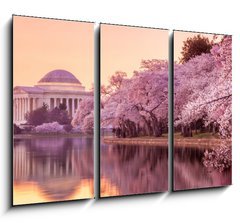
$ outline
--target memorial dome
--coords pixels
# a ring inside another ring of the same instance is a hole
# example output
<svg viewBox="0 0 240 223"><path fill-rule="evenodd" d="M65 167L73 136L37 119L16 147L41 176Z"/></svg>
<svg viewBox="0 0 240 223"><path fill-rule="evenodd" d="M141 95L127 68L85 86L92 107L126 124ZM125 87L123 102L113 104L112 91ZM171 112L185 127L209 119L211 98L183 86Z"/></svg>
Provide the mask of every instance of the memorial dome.
<svg viewBox="0 0 240 223"><path fill-rule="evenodd" d="M57 69L52 71L51 71L44 75L38 82L35 86L39 88L51 91L63 91L61 92L70 91L85 91L85 88L81 83L71 72L61 69Z"/></svg>
<svg viewBox="0 0 240 223"><path fill-rule="evenodd" d="M38 83L70 83L81 84L79 80L71 73L68 71L60 69L58 69L49 72L40 79Z"/></svg>

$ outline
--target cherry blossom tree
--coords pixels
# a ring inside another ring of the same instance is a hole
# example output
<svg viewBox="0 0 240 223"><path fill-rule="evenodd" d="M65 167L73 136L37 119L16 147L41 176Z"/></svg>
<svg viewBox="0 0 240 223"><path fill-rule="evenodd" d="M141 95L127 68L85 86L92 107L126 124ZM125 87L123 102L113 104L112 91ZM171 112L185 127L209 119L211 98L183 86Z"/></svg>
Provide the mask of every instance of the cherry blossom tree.
<svg viewBox="0 0 240 223"><path fill-rule="evenodd" d="M232 85L231 87L232 74L231 43L232 41L231 36L224 36L220 42L214 44L209 54L202 54L191 59L187 62L183 64L175 64L174 69L174 99L175 103L174 110L175 119L174 121L175 127L181 127L182 134L185 136L192 136L191 132L193 128L199 120L214 133L218 132L221 137L226 138L231 137L232 115L231 103L232 95Z"/></svg>
<svg viewBox="0 0 240 223"><path fill-rule="evenodd" d="M76 127L80 127L81 130L86 133L93 133L94 123L94 97L87 97L89 98L84 98L80 103L76 113L71 123L73 127L78 128Z"/></svg>
<svg viewBox="0 0 240 223"><path fill-rule="evenodd" d="M111 77L107 87L103 86L102 89L112 89L105 94L106 91L102 91L102 104L103 106L101 110L101 127L112 127L117 137L134 137L144 135L160 137L162 133L167 131L168 111L168 66L167 61L157 60L143 60L139 71L135 71L131 78L127 78L126 75L118 75L119 79L116 79L116 73ZM113 82L111 80L117 80L117 85ZM125 74L122 71L121 74Z"/></svg>

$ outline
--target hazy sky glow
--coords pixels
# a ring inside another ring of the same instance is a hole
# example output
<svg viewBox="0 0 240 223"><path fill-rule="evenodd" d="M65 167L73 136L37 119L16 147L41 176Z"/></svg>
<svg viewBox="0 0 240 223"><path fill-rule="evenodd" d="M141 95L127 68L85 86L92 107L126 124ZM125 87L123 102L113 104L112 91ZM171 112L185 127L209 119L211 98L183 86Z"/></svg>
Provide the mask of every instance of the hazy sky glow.
<svg viewBox="0 0 240 223"><path fill-rule="evenodd" d="M130 78L133 74L133 70L139 70L140 64L142 59L161 59L168 60L168 45L169 39L168 30L134 27L102 24L101 29L101 84L107 85L110 76L119 70L126 72Z"/></svg>
<svg viewBox="0 0 240 223"><path fill-rule="evenodd" d="M94 49L94 34L93 32L94 24L90 23L37 18L14 16L13 23L14 30L13 31L13 51L14 49L13 58L13 68L14 76L13 78L14 86L20 85L29 86L35 85L42 77L44 75L50 71L56 69L64 69L74 74L87 89L91 88L94 78L94 55L93 57Z"/></svg>
<svg viewBox="0 0 240 223"><path fill-rule="evenodd" d="M214 34L208 34L193 32L175 31L174 32L174 61L175 61L179 62L179 58L181 58L181 53L183 45L183 42L187 40L187 38L190 38L195 36L199 34L203 36L208 38L211 41L213 38ZM217 35L218 37L217 42L221 40L223 36L224 35Z"/></svg>

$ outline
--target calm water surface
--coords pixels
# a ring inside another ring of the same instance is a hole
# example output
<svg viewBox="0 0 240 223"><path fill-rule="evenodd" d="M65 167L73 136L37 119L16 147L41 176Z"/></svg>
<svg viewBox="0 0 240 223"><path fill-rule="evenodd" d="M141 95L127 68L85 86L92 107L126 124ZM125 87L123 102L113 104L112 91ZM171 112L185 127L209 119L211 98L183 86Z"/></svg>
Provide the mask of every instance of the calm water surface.
<svg viewBox="0 0 240 223"><path fill-rule="evenodd" d="M125 145L113 144L109 145L102 143L100 156L101 156L100 168L101 180L101 197L114 196L120 196L124 195L137 194L168 191L168 152L167 147L148 146L134 145Z"/></svg>
<svg viewBox="0 0 240 223"><path fill-rule="evenodd" d="M30 139L14 139L13 160L13 174L14 178L13 187L13 201L14 205L22 204L69 200L88 198L93 197L94 184L93 183L93 139L90 137L84 137L33 137Z"/></svg>
<svg viewBox="0 0 240 223"><path fill-rule="evenodd" d="M174 190L183 190L201 188L214 187L230 185L232 180L231 173L231 168L227 169L222 172L212 169L211 170L203 165L203 161L204 153L206 149L202 148L191 148L176 147L174 150Z"/></svg>
<svg viewBox="0 0 240 223"><path fill-rule="evenodd" d="M100 165L101 183L101 197L116 196L157 192L168 191L168 151L167 147L132 145L105 144L102 141L101 146L101 161ZM188 148L178 147L174 149L174 190L183 190L200 188L215 187L230 185L232 180L231 173L231 167L221 172L217 170L206 168L203 163L204 152L207 150L203 148Z"/></svg>

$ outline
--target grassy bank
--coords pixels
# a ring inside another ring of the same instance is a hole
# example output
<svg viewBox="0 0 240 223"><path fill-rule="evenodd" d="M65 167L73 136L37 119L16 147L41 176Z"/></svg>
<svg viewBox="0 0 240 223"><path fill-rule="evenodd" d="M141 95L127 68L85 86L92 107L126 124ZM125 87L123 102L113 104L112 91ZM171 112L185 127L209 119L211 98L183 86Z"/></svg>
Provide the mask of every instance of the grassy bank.
<svg viewBox="0 0 240 223"><path fill-rule="evenodd" d="M198 133L196 134L195 132L191 133L193 134L192 137L188 137L188 138L199 139L220 139L219 135L215 134L213 136L213 134L208 132L204 133ZM174 138L181 139L186 139L186 137L183 137L180 132L176 132L175 134L174 132Z"/></svg>
<svg viewBox="0 0 240 223"><path fill-rule="evenodd" d="M230 145L231 145L231 140L229 139L224 140L216 137L212 137L208 135L208 137L202 137L205 135L199 135L199 137L195 136L196 137L191 137L185 138L176 133L176 135L174 135L174 146L177 147L184 147L188 148L192 147L196 148L212 148L212 147L220 145L222 143L226 143ZM103 141L107 144L113 144L134 145L144 145L163 146L167 146L168 144L168 138L166 134L165 136L157 138L155 137L144 137L128 138L124 138L108 137L104 137Z"/></svg>

